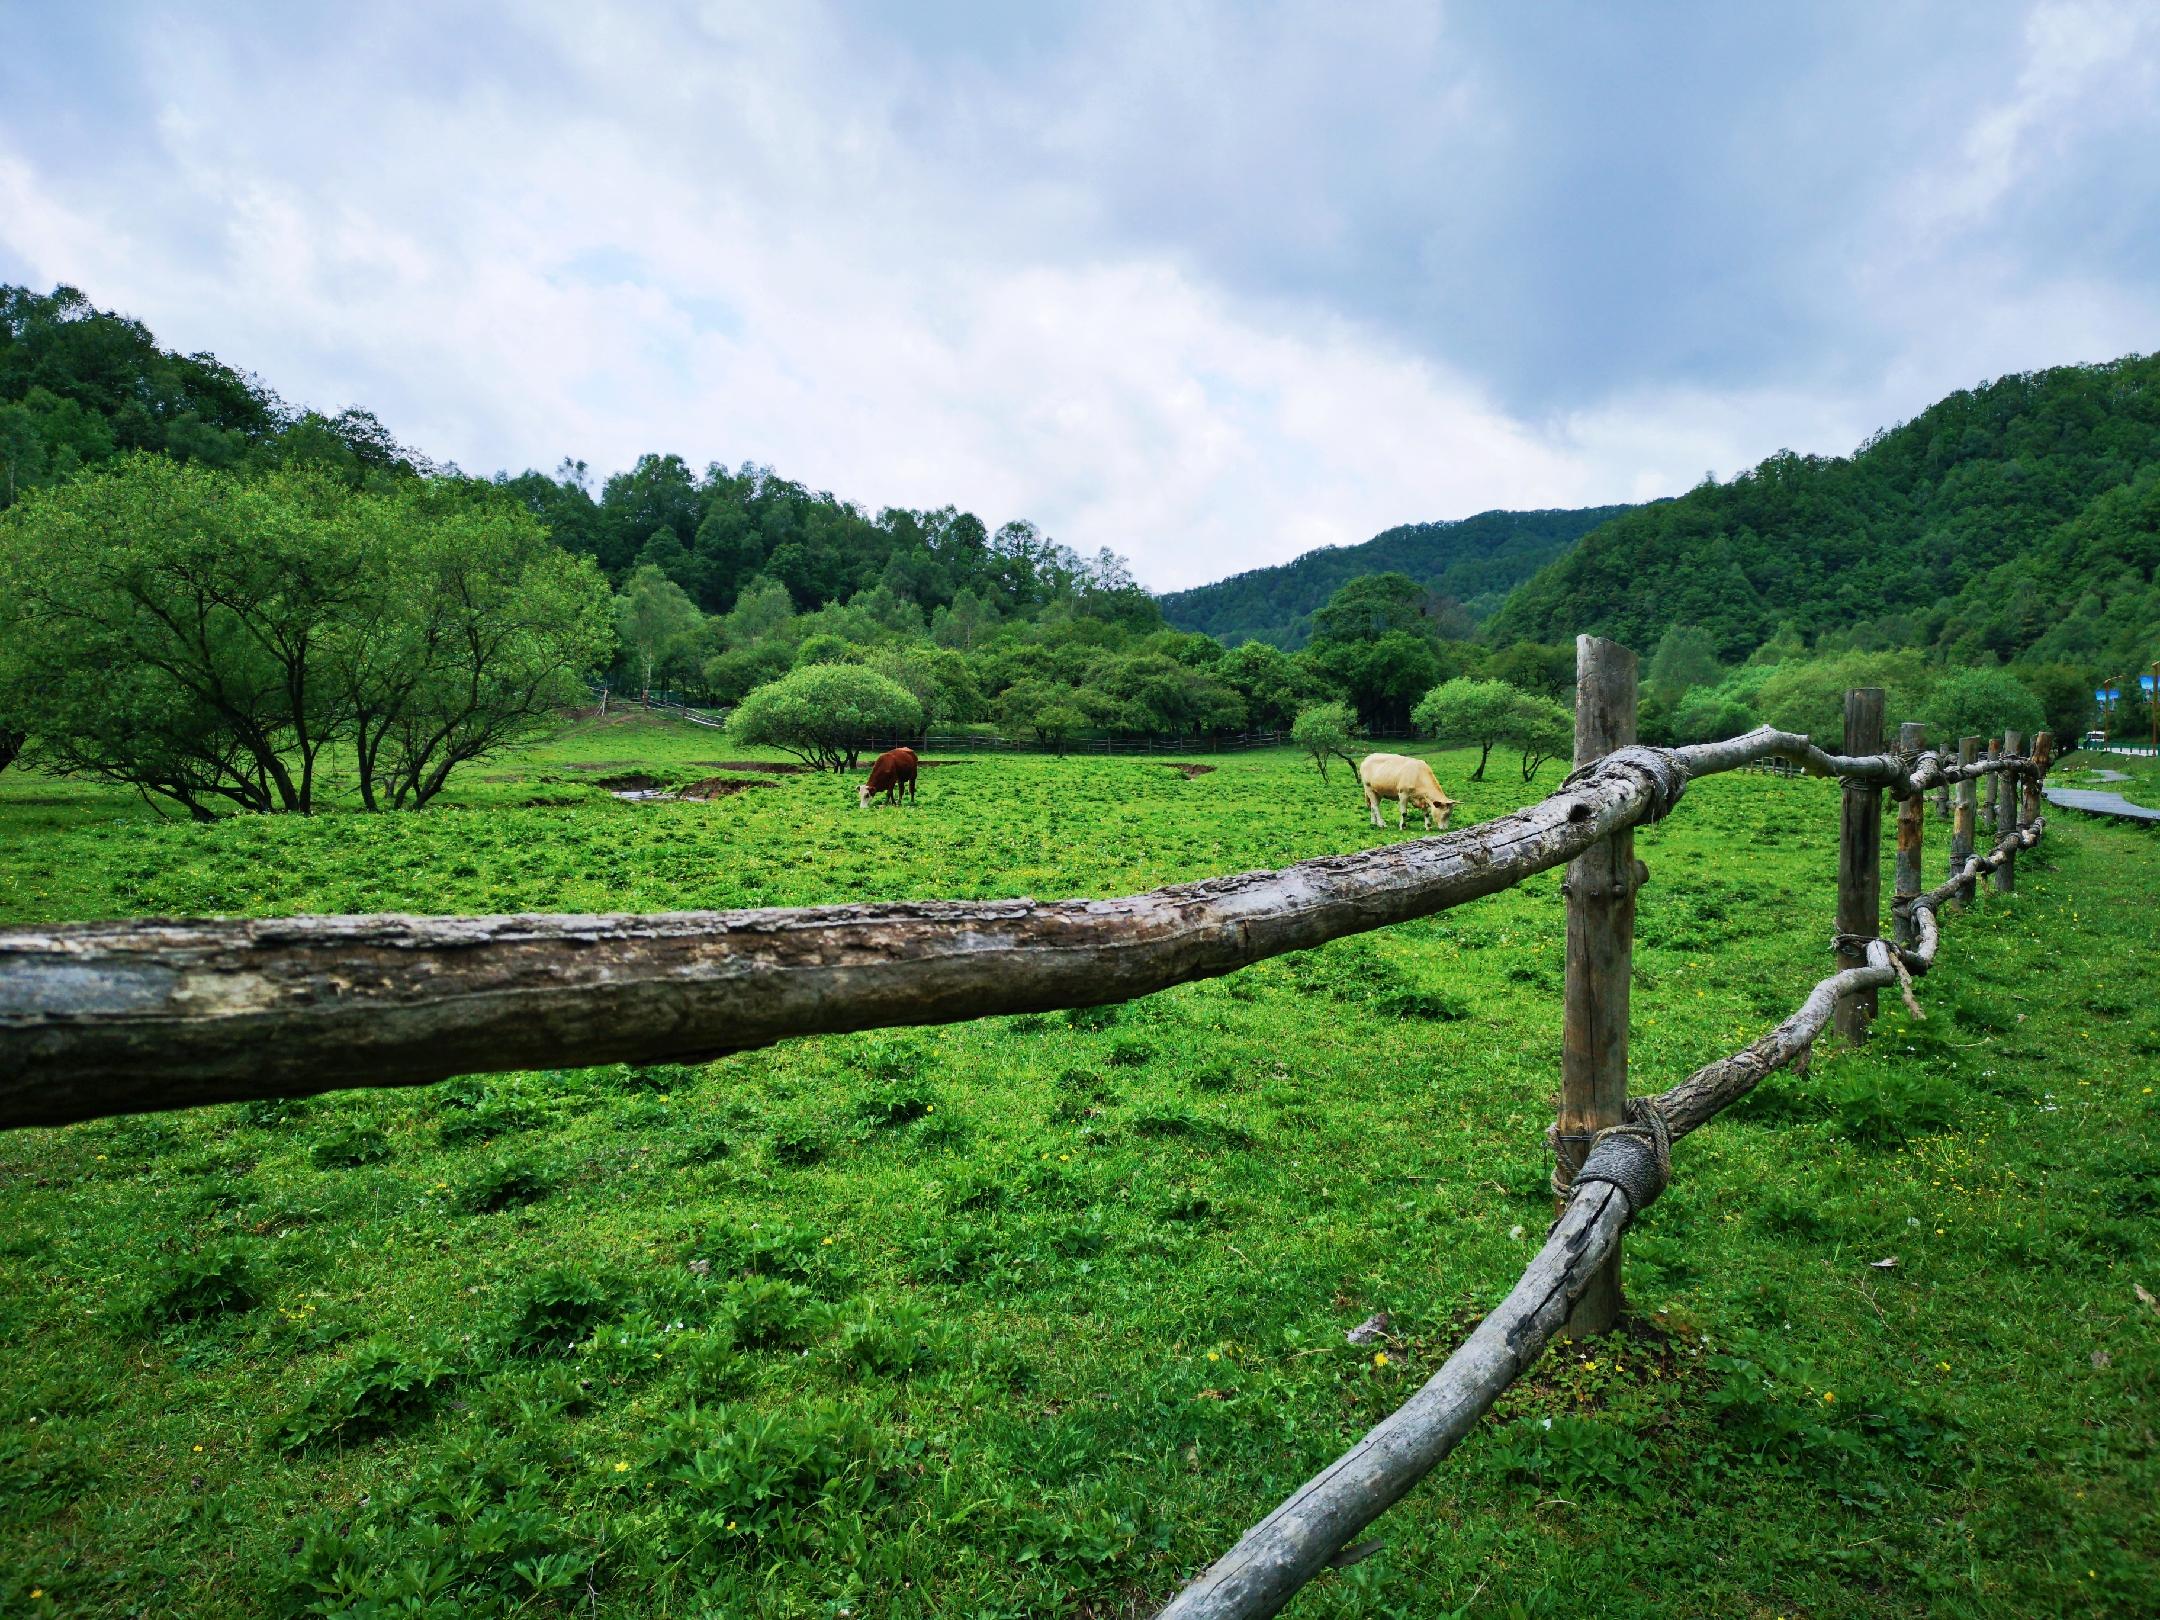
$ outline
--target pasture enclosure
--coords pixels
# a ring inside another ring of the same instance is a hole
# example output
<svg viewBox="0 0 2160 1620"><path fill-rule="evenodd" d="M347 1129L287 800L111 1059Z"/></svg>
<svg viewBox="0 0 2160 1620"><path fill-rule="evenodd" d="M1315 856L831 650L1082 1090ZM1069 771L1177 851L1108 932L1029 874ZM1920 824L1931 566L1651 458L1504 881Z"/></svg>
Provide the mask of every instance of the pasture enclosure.
<svg viewBox="0 0 2160 1620"><path fill-rule="evenodd" d="M1900 863L1894 915L1909 944L1888 945L1848 902L1870 861L1852 860L1837 905L1843 953L1860 961L1828 979L1771 1035L1657 1098L1625 1104L1627 941L1641 871L1620 841L1671 810L1687 783L1769 754L1845 778L1848 822L1886 787L1910 805L1938 781L2031 779L2044 765L2015 754L1965 773L1922 749L1825 755L1797 739L1761 734L1705 750L1626 750L1624 737L1591 738L1579 774L1547 801L1456 834L1106 902L925 904L657 919L386 920L15 929L0 944L9 1121L88 1117L119 1108L302 1094L344 1084L423 1081L456 1072L619 1060L660 1063L761 1046L788 1035L1107 1004L1361 931L1432 915L1562 863L1570 864L1565 1091L1555 1137L1566 1196L1561 1221L1511 1298L1408 1405L1259 1529L1168 1612L1268 1613L1440 1455L1532 1360L1618 1246L1619 1231L1664 1185L1666 1147L1809 1046L1837 1008L1933 963L1939 910L2038 838L2029 803L2008 811L1994 849L1956 864L1942 887L1921 895Z"/></svg>

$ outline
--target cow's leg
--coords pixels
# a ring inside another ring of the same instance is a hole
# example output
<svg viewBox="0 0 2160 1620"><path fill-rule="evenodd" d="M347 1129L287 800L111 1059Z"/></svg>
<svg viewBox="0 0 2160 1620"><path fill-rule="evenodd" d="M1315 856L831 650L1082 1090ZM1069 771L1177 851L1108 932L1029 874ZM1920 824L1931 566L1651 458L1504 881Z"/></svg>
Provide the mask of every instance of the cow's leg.
<svg viewBox="0 0 2160 1620"><path fill-rule="evenodd" d="M1364 789L1365 797L1374 827L1384 827L1384 823L1378 808L1379 796L1373 787L1367 785Z"/></svg>
<svg viewBox="0 0 2160 1620"><path fill-rule="evenodd" d="M1404 825L1404 817L1407 798L1406 793L1397 793L1398 807L1398 830L1402 830Z"/></svg>

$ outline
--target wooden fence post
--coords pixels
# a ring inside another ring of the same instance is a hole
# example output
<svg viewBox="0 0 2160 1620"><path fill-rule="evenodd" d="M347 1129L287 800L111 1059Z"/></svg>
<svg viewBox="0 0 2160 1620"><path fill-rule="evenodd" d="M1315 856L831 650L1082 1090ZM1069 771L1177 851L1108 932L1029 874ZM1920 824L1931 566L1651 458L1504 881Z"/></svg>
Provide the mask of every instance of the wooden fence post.
<svg viewBox="0 0 2160 1620"><path fill-rule="evenodd" d="M1898 801L1894 889L1892 911L1896 943L1903 948L1918 944L1918 935L1910 914L1910 904L1922 891L1922 860L1925 805L1923 795L1913 794ZM1899 727L1898 750L1909 762L1925 747L1925 726L1908 721Z"/></svg>
<svg viewBox="0 0 2160 1620"><path fill-rule="evenodd" d="M1966 777L1956 784L1956 805L1950 849L1949 877L1957 877L1974 851L1978 797L1976 780ZM1966 735L1958 741L1957 760L1960 767L1969 767L1976 762L1979 754L1980 738ZM1971 897L1970 884L1961 884L1950 904L1962 910Z"/></svg>
<svg viewBox="0 0 2160 1620"><path fill-rule="evenodd" d="M2043 812L2044 800L2043 779L2052 762L2053 745L2051 732L2043 730L2034 736L2032 748L2032 757L2038 773L2024 783L2024 811L2022 822L2027 825L2039 819Z"/></svg>
<svg viewBox="0 0 2160 1620"><path fill-rule="evenodd" d="M1847 779L1842 784L1841 827L1836 931L1854 942L1876 939L1880 932L1880 874L1881 788ZM1881 753L1885 694L1878 688L1848 690L1845 696L1844 753L1851 757ZM1863 1042L1876 1012L1876 994L1872 989L1856 992L1840 1001L1835 1014L1835 1029L1852 1044ZM1842 946L1838 954L1841 968L1866 966L1864 944Z"/></svg>
<svg viewBox="0 0 2160 1620"><path fill-rule="evenodd" d="M1592 846L1567 866L1562 1091L1555 1132L1556 1184L1573 1179L1596 1130L1623 1122L1626 1095L1632 943L1638 870L1634 858L1632 829L1623 829ZM1578 637L1574 761L1578 768L1636 740L1637 660L1633 652L1614 642L1586 635ZM1578 1338L1610 1331L1621 1308L1620 1253L1617 1247L1580 1296L1561 1332Z"/></svg>
<svg viewBox="0 0 2160 1620"><path fill-rule="evenodd" d="M1996 815L1998 804L1997 790L1999 785L1997 776L1991 775L1984 779L1979 796L1979 829L1985 833L1994 833L1997 829ZM2001 738L1990 736L1985 743L1985 757L1991 762L1999 759L2001 752Z"/></svg>
<svg viewBox="0 0 2160 1620"><path fill-rule="evenodd" d="M2005 770L1995 779L1998 836L2004 836L2017 829L2020 819L2020 783L2014 774ZM2006 896L2014 893L2015 851L2007 851L2003 861L1995 870L1994 883L1995 891ZM2018 731L2005 731L2002 740L2003 756L2014 756L2022 752L2023 736Z"/></svg>

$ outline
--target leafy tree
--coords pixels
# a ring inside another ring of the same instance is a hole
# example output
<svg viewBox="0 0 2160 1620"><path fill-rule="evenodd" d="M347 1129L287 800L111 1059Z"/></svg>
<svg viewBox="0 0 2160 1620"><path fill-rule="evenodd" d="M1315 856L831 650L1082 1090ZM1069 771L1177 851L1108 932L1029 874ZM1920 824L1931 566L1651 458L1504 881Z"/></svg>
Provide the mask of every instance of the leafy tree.
<svg viewBox="0 0 2160 1620"><path fill-rule="evenodd" d="M863 647L838 635L827 633L815 633L805 637L797 646L792 665L799 668L822 663L863 663L867 656Z"/></svg>
<svg viewBox="0 0 2160 1620"><path fill-rule="evenodd" d="M1313 640L1340 642L1375 641L1393 631L1425 636L1430 633L1431 592L1399 571L1358 576L1341 586L1313 616Z"/></svg>
<svg viewBox="0 0 2160 1620"><path fill-rule="evenodd" d="M1929 696L1921 715L1938 747L1946 741L1953 747L1962 736L1973 735L1985 738L2011 728L2023 732L2028 740L2047 723L2040 701L2011 673L2002 669L1978 668L1954 671L1938 682Z"/></svg>
<svg viewBox="0 0 2160 1620"><path fill-rule="evenodd" d="M342 694L323 654L339 623L363 605L370 582L366 553L346 512L346 491L318 474L282 474L250 483L155 456L135 454L67 484L31 492L0 520L0 587L15 604L8 691L0 692L0 712L33 716L46 757L59 770L126 784L170 798L201 820L220 802L250 810L306 812L313 807L317 761L343 721Z"/></svg>
<svg viewBox="0 0 2160 1620"><path fill-rule="evenodd" d="M1849 653L1776 666L1760 687L1754 706L1768 723L1780 729L1808 734L1820 747L1842 749L1844 734L1844 695L1850 688L1883 687L1888 726L1918 714L1933 677L1920 655L1909 653Z"/></svg>
<svg viewBox="0 0 2160 1620"><path fill-rule="evenodd" d="M1532 782L1545 760L1555 757L1572 758L1574 732L1573 713L1551 697L1519 691L1509 737L1521 750L1520 768L1524 782Z"/></svg>
<svg viewBox="0 0 2160 1620"><path fill-rule="evenodd" d="M690 597L657 567L646 563L633 571L616 603L616 629L638 675L642 703L649 707L653 673L664 661L685 653L706 622Z"/></svg>
<svg viewBox="0 0 2160 1620"><path fill-rule="evenodd" d="M587 675L611 656L614 637L607 584L591 561L554 547L538 523L512 504L468 497L462 490L419 488L356 503L355 519L368 530L369 579L360 609L347 615L331 636L331 655L343 691L364 807L420 808L442 791L455 767L547 728L558 710L578 700Z"/></svg>
<svg viewBox="0 0 2160 1620"><path fill-rule="evenodd" d="M903 736L920 736L923 724L923 706L903 687L883 674L855 664L817 664L798 669L750 693L728 718L727 735L736 745L780 747L814 768L837 770L853 769L866 744Z"/></svg>
<svg viewBox="0 0 2160 1620"><path fill-rule="evenodd" d="M1309 705L1297 713L1291 727L1292 740L1309 754L1325 780L1329 758L1339 758L1355 767L1349 747L1355 730L1355 717L1348 705L1338 702Z"/></svg>
<svg viewBox="0 0 2160 1620"><path fill-rule="evenodd" d="M791 653L783 642L762 641L746 647L730 648L707 661L702 671L707 692L712 699L723 704L735 704L756 688L778 679L792 667Z"/></svg>
<svg viewBox="0 0 2160 1620"><path fill-rule="evenodd" d="M1304 665L1270 644L1254 641L1231 650L1213 664L1213 673L1243 698L1249 723L1262 730L1288 729L1301 709L1320 695L1317 684Z"/></svg>
<svg viewBox="0 0 2160 1620"><path fill-rule="evenodd" d="M1716 638L1708 631L1695 625L1671 625L1661 635L1646 672L1645 685L1671 704L1693 688L1715 686L1722 675Z"/></svg>
<svg viewBox="0 0 2160 1620"><path fill-rule="evenodd" d="M2016 665L2009 672L2040 701L2047 725L2059 748L2066 748L2082 735L2096 706L2092 695L2101 683L2084 670L2061 661Z"/></svg>
<svg viewBox="0 0 2160 1620"><path fill-rule="evenodd" d="M1671 715L1670 728L1674 742L1685 744L1720 740L1743 734L1763 724L1760 717L1743 702L1718 688L1698 687L1685 694Z"/></svg>
<svg viewBox="0 0 2160 1620"><path fill-rule="evenodd" d="M1439 738L1480 748L1480 759L1471 779L1482 781L1491 750L1496 744L1514 737L1523 717L1522 701L1530 696L1503 682L1459 677L1432 688L1416 705L1411 716L1414 726Z"/></svg>
<svg viewBox="0 0 2160 1620"><path fill-rule="evenodd" d="M923 708L926 726L973 721L982 711L984 701L973 671L963 654L917 642L883 646L869 656L869 666L908 690Z"/></svg>
<svg viewBox="0 0 2160 1620"><path fill-rule="evenodd" d="M774 580L761 578L751 580L745 585L724 622L724 632L727 644L730 648L745 648L772 638L794 639L788 634L795 616L795 605L785 586Z"/></svg>
<svg viewBox="0 0 2160 1620"><path fill-rule="evenodd" d="M1051 701L1034 710L1028 721L1040 740L1053 747L1059 757L1063 756L1069 739L1086 725L1088 716L1077 702L1060 698Z"/></svg>
<svg viewBox="0 0 2160 1620"><path fill-rule="evenodd" d="M1352 703L1367 727L1375 731L1397 729L1410 722L1412 704L1445 675L1438 650L1430 639L1398 629L1371 641L1318 642L1298 655L1319 686L1342 694Z"/></svg>

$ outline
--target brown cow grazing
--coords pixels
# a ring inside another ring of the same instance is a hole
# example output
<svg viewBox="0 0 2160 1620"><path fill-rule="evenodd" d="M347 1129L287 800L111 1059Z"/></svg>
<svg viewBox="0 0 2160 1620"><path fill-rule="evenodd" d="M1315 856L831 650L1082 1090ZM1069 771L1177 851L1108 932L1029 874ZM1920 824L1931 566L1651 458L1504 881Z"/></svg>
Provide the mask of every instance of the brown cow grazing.
<svg viewBox="0 0 2160 1620"><path fill-rule="evenodd" d="M919 758L911 748L899 747L883 753L874 761L869 780L858 788L859 808L867 808L873 796L882 792L888 804L897 804L903 789L909 803L915 800Z"/></svg>

